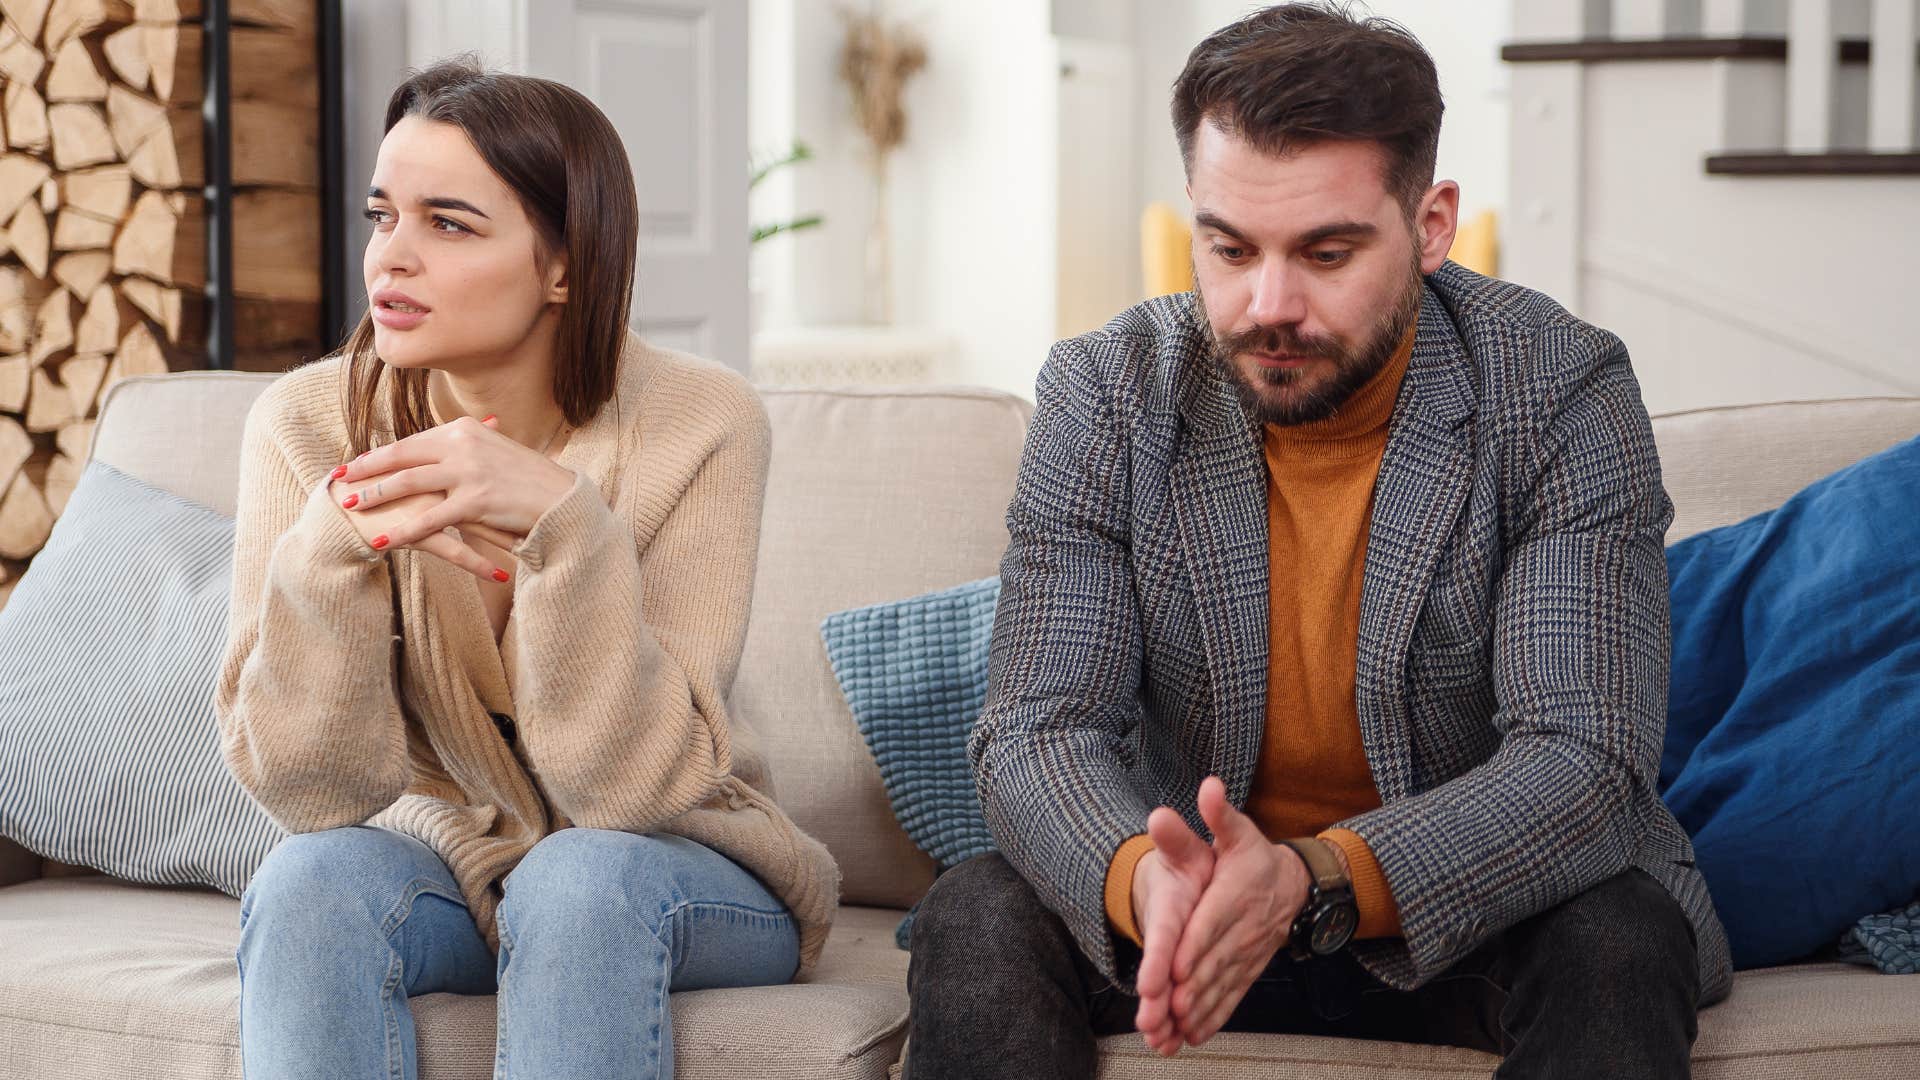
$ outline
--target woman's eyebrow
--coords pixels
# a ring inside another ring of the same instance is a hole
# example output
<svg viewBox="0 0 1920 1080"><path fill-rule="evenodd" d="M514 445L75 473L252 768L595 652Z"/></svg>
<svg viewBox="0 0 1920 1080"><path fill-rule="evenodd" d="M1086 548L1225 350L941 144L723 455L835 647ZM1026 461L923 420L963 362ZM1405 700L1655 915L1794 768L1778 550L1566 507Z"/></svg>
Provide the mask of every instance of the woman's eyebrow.
<svg viewBox="0 0 1920 1080"><path fill-rule="evenodd" d="M418 205L439 209L455 210L473 214L481 218L490 220L490 216L469 202L456 198L440 196L427 196L417 200ZM368 188L367 198L385 200L389 197L383 189L376 186Z"/></svg>

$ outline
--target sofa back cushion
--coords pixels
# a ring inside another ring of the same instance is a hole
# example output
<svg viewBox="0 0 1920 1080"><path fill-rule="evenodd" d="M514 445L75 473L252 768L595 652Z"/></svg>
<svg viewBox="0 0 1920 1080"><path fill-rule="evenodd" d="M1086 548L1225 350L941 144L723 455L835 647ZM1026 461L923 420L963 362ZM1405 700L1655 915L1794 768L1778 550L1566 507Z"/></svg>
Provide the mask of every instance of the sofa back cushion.
<svg viewBox="0 0 1920 1080"><path fill-rule="evenodd" d="M865 390L762 390L772 424L773 452L752 616L741 670L733 691L734 720L758 734L773 772L777 801L803 829L826 844L842 868L844 903L904 907L914 903L933 879L932 861L911 844L890 811L882 780L834 678L820 633L823 618L834 612L912 596L994 575L1008 540L1004 522L1031 407L1017 397L988 390L903 387Z"/></svg>
<svg viewBox="0 0 1920 1080"><path fill-rule="evenodd" d="M1666 537L1669 544L1706 530L1728 525L1777 507L1810 483L1920 433L1920 398L1869 398L1738 406L1678 412L1654 418L1653 425L1666 487L1675 505L1675 519Z"/></svg>
<svg viewBox="0 0 1920 1080"><path fill-rule="evenodd" d="M245 418L254 399L278 377L273 374L199 371L132 377L116 382L101 405L90 460L101 461L127 475L228 516L235 514L241 441Z"/></svg>

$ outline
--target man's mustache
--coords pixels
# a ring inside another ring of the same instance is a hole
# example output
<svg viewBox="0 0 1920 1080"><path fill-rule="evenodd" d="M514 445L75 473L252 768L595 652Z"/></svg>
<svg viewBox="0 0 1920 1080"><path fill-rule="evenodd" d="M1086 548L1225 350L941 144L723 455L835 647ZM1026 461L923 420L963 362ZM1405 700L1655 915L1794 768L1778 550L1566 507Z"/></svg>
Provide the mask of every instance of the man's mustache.
<svg viewBox="0 0 1920 1080"><path fill-rule="evenodd" d="M1326 335L1304 336L1285 326L1254 326L1233 332L1221 341L1220 348L1225 356L1234 356L1251 352L1273 353L1301 357L1316 357L1335 360L1343 359L1346 353L1336 339Z"/></svg>

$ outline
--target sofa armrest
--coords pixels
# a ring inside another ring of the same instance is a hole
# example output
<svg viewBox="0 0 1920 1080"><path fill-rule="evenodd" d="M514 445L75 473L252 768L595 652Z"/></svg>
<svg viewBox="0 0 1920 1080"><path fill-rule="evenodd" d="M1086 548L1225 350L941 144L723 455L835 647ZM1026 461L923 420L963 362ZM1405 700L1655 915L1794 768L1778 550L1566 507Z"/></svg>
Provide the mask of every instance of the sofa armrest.
<svg viewBox="0 0 1920 1080"><path fill-rule="evenodd" d="M42 861L39 856L4 838L0 838L0 888L40 878Z"/></svg>

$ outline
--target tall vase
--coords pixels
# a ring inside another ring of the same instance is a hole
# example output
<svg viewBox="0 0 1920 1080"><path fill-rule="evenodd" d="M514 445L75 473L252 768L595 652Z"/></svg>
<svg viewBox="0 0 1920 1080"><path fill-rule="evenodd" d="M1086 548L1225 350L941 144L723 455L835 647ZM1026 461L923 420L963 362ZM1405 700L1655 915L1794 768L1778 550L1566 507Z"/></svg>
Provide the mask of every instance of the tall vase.
<svg viewBox="0 0 1920 1080"><path fill-rule="evenodd" d="M891 269L891 241L888 210L887 170L887 154L877 150L873 156L871 169L873 182L872 198L873 206L865 254L865 289L863 299L863 309L866 321L873 325L890 325L893 320L893 303Z"/></svg>

